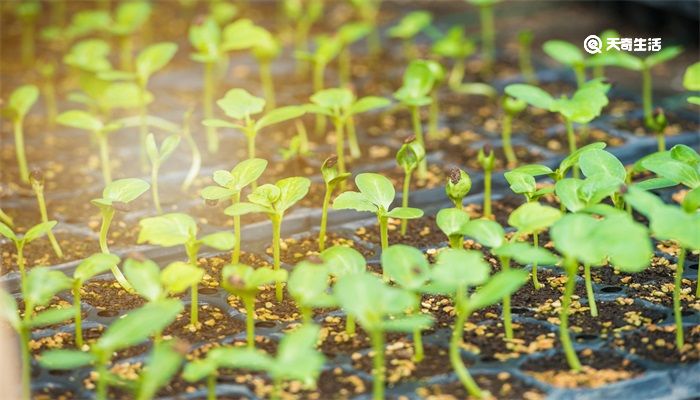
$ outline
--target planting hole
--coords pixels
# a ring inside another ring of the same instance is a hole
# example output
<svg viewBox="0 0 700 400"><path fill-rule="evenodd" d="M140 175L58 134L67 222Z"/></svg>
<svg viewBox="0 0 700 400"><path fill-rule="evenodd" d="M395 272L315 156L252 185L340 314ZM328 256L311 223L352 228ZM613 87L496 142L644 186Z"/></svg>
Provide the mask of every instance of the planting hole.
<svg viewBox="0 0 700 400"><path fill-rule="evenodd" d="M607 293L616 293L622 291L622 288L618 286L606 286L601 289L602 292Z"/></svg>
<svg viewBox="0 0 700 400"><path fill-rule="evenodd" d="M589 341L594 340L598 338L598 336L593 334L580 334L576 336L576 340L581 341Z"/></svg>
<svg viewBox="0 0 700 400"><path fill-rule="evenodd" d="M698 262L691 262L693 263L689 263L687 268L691 269L692 270L698 270Z"/></svg>
<svg viewBox="0 0 700 400"><path fill-rule="evenodd" d="M527 312L528 310L527 308L523 307L513 307L512 306L511 311L513 314L523 314Z"/></svg>
<svg viewBox="0 0 700 400"><path fill-rule="evenodd" d="M273 322L267 321L259 321L255 323L255 326L259 328L272 328L276 326L277 325Z"/></svg>
<svg viewBox="0 0 700 400"><path fill-rule="evenodd" d="M689 317L695 315L695 312L691 310L682 310L681 315L684 317Z"/></svg>
<svg viewBox="0 0 700 400"><path fill-rule="evenodd" d="M206 287L208 288L203 288L199 289L199 291L201 294L208 295L213 295L218 293L218 290L214 288L210 288Z"/></svg>
<svg viewBox="0 0 700 400"><path fill-rule="evenodd" d="M114 317L120 314L118 313L120 312L113 310L103 310L98 312L98 315L102 317Z"/></svg>

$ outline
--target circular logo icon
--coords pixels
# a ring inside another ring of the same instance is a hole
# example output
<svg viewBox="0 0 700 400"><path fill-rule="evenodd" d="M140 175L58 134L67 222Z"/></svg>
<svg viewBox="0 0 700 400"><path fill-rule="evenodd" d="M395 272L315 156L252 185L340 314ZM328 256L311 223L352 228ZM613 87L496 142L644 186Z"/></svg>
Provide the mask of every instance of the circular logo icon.
<svg viewBox="0 0 700 400"><path fill-rule="evenodd" d="M584 39L584 47L585 51L591 54L601 53L603 44L601 39L596 35L590 35Z"/></svg>

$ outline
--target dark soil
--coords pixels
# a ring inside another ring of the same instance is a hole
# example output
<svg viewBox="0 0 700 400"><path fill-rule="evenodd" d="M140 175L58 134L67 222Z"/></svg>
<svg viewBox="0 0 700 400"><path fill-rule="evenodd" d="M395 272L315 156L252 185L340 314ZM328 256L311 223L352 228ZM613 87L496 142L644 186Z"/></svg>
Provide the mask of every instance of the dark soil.
<svg viewBox="0 0 700 400"><path fill-rule="evenodd" d="M98 315L106 317L117 316L120 312L134 309L143 306L146 302L141 296L127 292L117 281L110 281L94 280L85 283L81 289L81 293L82 301L94 307L98 310Z"/></svg>
<svg viewBox="0 0 700 400"><path fill-rule="evenodd" d="M537 388L514 377L509 372L502 372L496 375L476 375L474 378L477 384L483 391L487 391L496 398L503 399L540 399L544 398L544 394ZM472 398L461 383L459 381L437 385L431 385L427 387L422 387L416 390L416 394L422 398L459 399L463 399Z"/></svg>
<svg viewBox="0 0 700 400"><path fill-rule="evenodd" d="M59 231L54 234L65 257L59 259L55 253L48 237L41 237L24 246L24 256L27 267L42 265L56 265L84 258L99 251L99 245L96 238L84 235L70 233L62 231ZM14 243L10 242L5 242L0 247L0 253L2 256L2 261L0 269L0 275L14 270L18 271L17 258L17 252Z"/></svg>
<svg viewBox="0 0 700 400"><path fill-rule="evenodd" d="M700 325L684 328L684 345L680 353L675 344L676 330L674 325L668 326L659 326L652 323L640 330L626 334L621 335L614 340L614 346L629 352L640 357L657 362L670 364L698 362L700 359Z"/></svg>

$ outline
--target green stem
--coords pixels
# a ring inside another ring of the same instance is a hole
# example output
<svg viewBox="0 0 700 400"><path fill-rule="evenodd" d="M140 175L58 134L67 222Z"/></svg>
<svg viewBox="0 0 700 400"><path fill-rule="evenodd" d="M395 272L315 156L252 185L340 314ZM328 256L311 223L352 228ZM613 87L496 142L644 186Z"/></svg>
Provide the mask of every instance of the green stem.
<svg viewBox="0 0 700 400"><path fill-rule="evenodd" d="M414 345L415 353L414 351L413 361L417 363L422 361L424 358L424 349L422 341L422 333L420 329L415 329L413 332L413 337Z"/></svg>
<svg viewBox="0 0 700 400"><path fill-rule="evenodd" d="M260 71L260 77L263 88L264 96L266 100L266 107L267 111L272 110L276 108L276 100L273 77L271 70L271 61L262 61L259 63Z"/></svg>
<svg viewBox="0 0 700 400"><path fill-rule="evenodd" d="M314 62L313 67L313 72L312 81L314 92L316 93L324 89L324 85L325 63L321 62Z"/></svg>
<svg viewBox="0 0 700 400"><path fill-rule="evenodd" d="M198 282L195 282L191 287L190 319L190 324L196 329L198 326ZM188 256L188 261L193 267L198 267L197 254L198 246L196 245L185 244L186 252Z"/></svg>
<svg viewBox="0 0 700 400"><path fill-rule="evenodd" d="M585 84L586 80L585 66L581 63L576 63L573 67L574 72L576 77L577 87L580 88Z"/></svg>
<svg viewBox="0 0 700 400"><path fill-rule="evenodd" d="M567 132L567 138L569 149L569 155L573 154L577 149L576 138L574 133L573 122L569 119L565 119L565 123ZM577 164L572 167L572 173L574 178L578 178L579 172L578 166Z"/></svg>
<svg viewBox="0 0 700 400"><path fill-rule="evenodd" d="M236 215L233 217L234 221L234 233L235 239L234 247L232 251L232 264L238 264L240 259L241 251L241 220L240 215ZM233 200L233 204L238 204L240 201L241 194L240 191L234 195Z"/></svg>
<svg viewBox="0 0 700 400"><path fill-rule="evenodd" d="M380 231L380 242L382 251L386 250L389 246L388 239L388 217L384 216L378 216ZM388 275L385 269L383 267L382 272L384 281L386 282L390 281Z"/></svg>
<svg viewBox="0 0 700 400"><path fill-rule="evenodd" d="M369 332L374 353L373 360L373 400L384 400L385 370L384 339L383 331L374 331Z"/></svg>
<svg viewBox="0 0 700 400"><path fill-rule="evenodd" d="M681 302L681 298L680 300L682 278L686 253L686 249L681 246L677 261L677 265L674 277L673 307L674 311L674 317L676 328L676 346L678 351L682 351L684 344L684 339L682 315Z"/></svg>
<svg viewBox="0 0 700 400"><path fill-rule="evenodd" d="M308 139L308 135L304 123L301 119L297 119L295 122L297 133L298 138L299 136L299 154L305 155L309 152Z"/></svg>
<svg viewBox="0 0 700 400"><path fill-rule="evenodd" d="M327 222L328 206L329 206L332 189L329 184L326 184L326 189L323 201L320 228L318 241L319 245L319 252L325 251L326 233Z"/></svg>
<svg viewBox="0 0 700 400"><path fill-rule="evenodd" d="M338 159L338 170L340 175L346 173L346 169L344 151L344 124L342 118L334 118L334 122L336 133L336 152ZM340 188L343 192L345 188L345 180L340 182Z"/></svg>
<svg viewBox="0 0 700 400"><path fill-rule="evenodd" d="M162 208L160 202L159 196L158 181L158 173L159 167L157 164L153 164L151 172L151 188L152 196L155 207L158 215L162 214Z"/></svg>
<svg viewBox="0 0 700 400"><path fill-rule="evenodd" d="M312 318L312 310L310 307L304 306L300 306L300 311L302 315L302 321L304 325L310 324L313 323Z"/></svg>
<svg viewBox="0 0 700 400"><path fill-rule="evenodd" d="M459 87L462 83L464 75L465 66L465 62L463 58L459 58L454 61L454 64L449 76L448 80L448 84L451 88L455 88Z"/></svg>
<svg viewBox="0 0 700 400"><path fill-rule="evenodd" d="M21 280L22 286L22 292L26 294L26 262L23 253L24 243L23 241L20 243L16 243L17 253L18 267L20 271Z"/></svg>
<svg viewBox="0 0 700 400"><path fill-rule="evenodd" d="M215 374L211 374L207 376L207 400L216 400L216 376Z"/></svg>
<svg viewBox="0 0 700 400"><path fill-rule="evenodd" d="M584 274L585 284L590 311L591 317L598 317L598 312L592 285L592 281L591 277L590 266L588 263L584 263Z"/></svg>
<svg viewBox="0 0 700 400"><path fill-rule="evenodd" d="M273 266L274 270L280 270L280 251L281 231L282 215L274 215L270 218L272 219L273 236L272 240L273 254ZM278 280L275 283L275 287L276 299L281 302L283 299L282 283Z"/></svg>
<svg viewBox="0 0 700 400"><path fill-rule="evenodd" d="M351 115L347 120L348 138L348 142L349 146L350 154L352 158L361 158L361 151L357 137L354 119Z"/></svg>
<svg viewBox="0 0 700 400"><path fill-rule="evenodd" d="M450 247L454 249L459 249L463 247L463 236L460 234L457 234L449 236Z"/></svg>
<svg viewBox="0 0 700 400"><path fill-rule="evenodd" d="M105 132L96 132L99 149L103 179L105 184L106 185L112 182L109 154L107 135Z"/></svg>
<svg viewBox="0 0 700 400"><path fill-rule="evenodd" d="M543 286L539 283L538 276L538 264L539 263L536 262L532 263L532 267L531 272L533 285L536 290L538 290ZM539 236L537 232L533 233L533 246L536 248L540 247L539 246Z"/></svg>
<svg viewBox="0 0 700 400"><path fill-rule="evenodd" d="M508 341L514 338L512 323L511 306L511 295L507 295L502 299L503 307L502 313L505 331L505 339ZM506 257L501 257L500 260L503 272L510 270L510 259Z"/></svg>
<svg viewBox="0 0 700 400"><path fill-rule="evenodd" d="M108 236L108 232L113 218L115 213L114 208L110 207L101 207L102 222L100 232L99 242L102 253L108 254L110 253L107 240Z"/></svg>
<svg viewBox="0 0 700 400"><path fill-rule="evenodd" d="M643 105L644 121L646 122L651 121L652 117L652 100L652 82L651 71L649 67L644 66L641 71L642 75L642 95Z"/></svg>
<svg viewBox="0 0 700 400"><path fill-rule="evenodd" d="M659 152L663 152L666 151L666 143L665 136L663 132L659 133L657 133L657 144L658 150Z"/></svg>
<svg viewBox="0 0 700 400"><path fill-rule="evenodd" d="M23 128L23 121L19 118L15 118L13 122L14 130L14 135L16 156L20 173L20 177L22 181L26 183L29 182L29 175L27 163L24 143Z"/></svg>
<svg viewBox="0 0 700 400"><path fill-rule="evenodd" d="M74 317L75 327L75 334L76 348L81 349L84 343L83 337L82 326L81 294L80 290L82 281L76 280L75 279L72 292L74 300L74 304L73 304L75 311Z"/></svg>
<svg viewBox="0 0 700 400"><path fill-rule="evenodd" d="M203 100L204 117L207 119L213 118L213 108L214 86L214 71L215 63L204 63L204 77ZM219 140L216 128L207 126L206 128L207 142L207 146L209 153L214 153L218 152L219 144Z"/></svg>
<svg viewBox="0 0 700 400"><path fill-rule="evenodd" d="M573 346L568 326L569 310L571 302L571 298L574 292L576 284L576 279L577 263L574 258L568 257L565 260L566 266L567 278L564 295L561 304L559 334L560 339L568 364L572 371L577 372L581 371L581 365L577 355Z"/></svg>
<svg viewBox="0 0 700 400"><path fill-rule="evenodd" d="M36 195L40 211L41 217L43 223L48 223L48 218L47 209L44 196L43 188L37 185L33 185L34 190ZM62 259L64 255L60 246L52 230L46 232L53 250L57 257Z"/></svg>
<svg viewBox="0 0 700 400"><path fill-rule="evenodd" d="M468 371L461 357L460 349L463 339L464 324L469 314L464 309L464 304L466 300L464 297L465 287L460 287L457 291L455 298L456 319L455 320L449 347L449 356L452 367L460 381L471 396L479 398L483 398L483 393L474 380Z"/></svg>
<svg viewBox="0 0 700 400"><path fill-rule="evenodd" d="M98 400L107 400L107 364L107 358L105 354L100 354L96 363L96 368L98 375L96 386L96 396Z"/></svg>
<svg viewBox="0 0 700 400"><path fill-rule="evenodd" d="M255 347L255 313L254 309L255 305L255 297L244 296L242 298L246 311L246 337L247 345L250 349Z"/></svg>
<svg viewBox="0 0 700 400"><path fill-rule="evenodd" d="M484 61L484 72L486 76L491 76L493 65L495 58L495 39L494 18L493 7L490 5L485 5L480 7L481 32L482 40L482 54Z"/></svg>
<svg viewBox="0 0 700 400"><path fill-rule="evenodd" d="M418 142L421 146L425 148L425 143L423 135L423 131L420 116L420 112L419 107L415 106L410 107L411 110L412 122L414 133ZM427 178L427 160L423 158L418 167L418 177L421 181Z"/></svg>
<svg viewBox="0 0 700 400"><path fill-rule="evenodd" d="M526 82L533 85L537 84L537 79L532 63L531 50L530 48L531 42L525 43L521 41L518 51L519 55L519 66L522 74Z"/></svg>
<svg viewBox="0 0 700 400"><path fill-rule="evenodd" d="M518 161L512 145L511 137L512 133L512 121L513 117L510 113L506 113L503 118L502 143L507 162L510 167L515 167Z"/></svg>
<svg viewBox="0 0 700 400"><path fill-rule="evenodd" d="M282 380L279 378L274 378L273 381L273 389L271 395L271 400L277 400L281 399L282 389Z"/></svg>
<svg viewBox="0 0 700 400"><path fill-rule="evenodd" d="M437 138L439 134L438 124L439 114L439 105L437 95L437 90L431 90L431 98L432 100L429 106L428 134L428 138Z"/></svg>
<svg viewBox="0 0 700 400"><path fill-rule="evenodd" d="M404 178L402 196L402 207L408 207L409 197L410 182L412 170L408 169L410 170L405 170L405 174ZM404 236L406 235L408 219L402 219L401 224L401 235Z"/></svg>
<svg viewBox="0 0 700 400"><path fill-rule="evenodd" d="M346 87L350 84L351 80L351 53L349 47L349 45L345 45L341 50L338 60L339 68L340 87Z"/></svg>
<svg viewBox="0 0 700 400"><path fill-rule="evenodd" d="M20 335L20 339L22 366L22 398L25 400L29 400L31 397L31 355L29 347L30 335L30 330L26 325L22 324L19 330ZM25 311L25 320L27 320L26 315Z"/></svg>
<svg viewBox="0 0 700 400"><path fill-rule="evenodd" d="M123 71L132 71L132 64L133 42L131 37L129 34L120 36L119 42L120 46L119 58L120 64L120 69Z"/></svg>
<svg viewBox="0 0 700 400"><path fill-rule="evenodd" d="M356 331L356 325L354 316L348 314L346 317L346 325L345 329L346 333L350 336L354 335Z"/></svg>
<svg viewBox="0 0 700 400"><path fill-rule="evenodd" d="M148 133L147 117L146 90L145 85L140 85L139 90L139 117L140 121L139 138L140 147L139 152L140 162L143 170L147 172L148 164L148 158L146 150L146 140Z"/></svg>
<svg viewBox="0 0 700 400"><path fill-rule="evenodd" d="M374 20L372 24L372 29L368 36L367 41L369 53L372 55L378 55L381 50L381 42L380 33L378 28Z"/></svg>
<svg viewBox="0 0 700 400"><path fill-rule="evenodd" d="M185 179L181 187L182 191L187 191L190 187L198 175L201 168L201 154L196 142L191 134L190 127L190 122L191 114L188 112L185 117L185 121L183 123L183 135L191 150L192 154L192 163Z"/></svg>
<svg viewBox="0 0 700 400"><path fill-rule="evenodd" d="M491 176L491 170L487 168L484 172L484 188L483 211L483 218L491 218L492 213L491 200L492 187Z"/></svg>

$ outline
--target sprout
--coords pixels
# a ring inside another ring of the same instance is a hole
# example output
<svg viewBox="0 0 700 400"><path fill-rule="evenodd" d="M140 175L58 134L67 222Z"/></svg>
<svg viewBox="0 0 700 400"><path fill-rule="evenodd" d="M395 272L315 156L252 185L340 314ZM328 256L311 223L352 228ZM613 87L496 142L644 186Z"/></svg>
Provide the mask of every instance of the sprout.
<svg viewBox="0 0 700 400"><path fill-rule="evenodd" d="M46 109L46 118L49 124L49 128L54 129L57 115L58 114L56 100L56 89L54 83L57 68L55 64L47 61L42 61L37 66L37 70L41 76L41 89L44 100L44 105Z"/></svg>
<svg viewBox="0 0 700 400"><path fill-rule="evenodd" d="M144 367L135 384L134 393L136 400L146 400L154 398L159 390L170 382L171 379L179 370L185 355L182 348L183 342L175 340L162 341L156 342L147 359Z"/></svg>
<svg viewBox="0 0 700 400"><path fill-rule="evenodd" d="M516 239L523 236L542 229L558 219L561 215L558 210L535 203L527 203L514 211L515 217L509 218L509 223L518 230L510 241L506 239L504 230L497 222L485 219L472 220L463 225L461 229L463 235L471 237L484 246L490 248L492 253L498 257L503 271L510 271L510 261L514 260L522 264L534 263L552 265L558 260L548 251L542 248L535 248L523 242L515 242ZM506 340L513 340L513 333L510 303L510 295L503 297L503 305L502 309Z"/></svg>
<svg viewBox="0 0 700 400"><path fill-rule="evenodd" d="M425 150L421 144L413 137L409 137L404 143L397 153L396 158L397 164L404 169L404 178L402 196L402 208L408 208L409 198L410 180L414 170L416 169L425 157ZM401 235L405 237L407 228L408 219L403 219L401 225Z"/></svg>
<svg viewBox="0 0 700 400"><path fill-rule="evenodd" d="M413 41L416 36L430 26L432 22L432 14L426 11L419 10L421 11L413 11L407 14L395 25L388 29L387 34L388 32L389 37L403 40L403 46L404 56L409 59L414 58L419 56L419 51L415 44Z"/></svg>
<svg viewBox="0 0 700 400"><path fill-rule="evenodd" d="M149 302L155 302L166 299L170 296L176 295L199 283L202 279L204 275L204 271L196 266L184 262L178 261L171 263L161 270L159 266L153 261L145 259L141 260L132 258L128 258L124 265L124 272L129 281L132 282L135 292Z"/></svg>
<svg viewBox="0 0 700 400"><path fill-rule="evenodd" d="M394 97L410 110L412 117L412 122L414 134L420 144L425 148L425 141L423 135L423 130L420 118L420 107L431 104L433 100L429 95L435 84L435 77L428 64L419 60L415 60L410 63L405 72L403 78L403 85L394 93ZM427 161L424 159L420 164L418 170L418 177L422 180L426 179L427 175Z"/></svg>
<svg viewBox="0 0 700 400"><path fill-rule="evenodd" d="M280 270L280 257L281 227L285 212L295 204L307 195L311 183L309 179L304 177L291 177L277 181L274 185L270 184L266 184L258 187L247 197L248 202L241 202L233 204L225 209L225 214L230 216L243 215L250 213L265 213L271 221L273 233L272 238L273 258L274 270ZM276 282L276 297L278 301L283 301L283 295L281 282Z"/></svg>
<svg viewBox="0 0 700 400"><path fill-rule="evenodd" d="M151 164L151 186L153 202L158 214L162 214L162 210L159 197L158 186L158 174L160 167L172 154L179 144L181 139L179 135L169 135L161 144L159 148L153 134L150 132L146 138L146 151Z"/></svg>
<svg viewBox="0 0 700 400"><path fill-rule="evenodd" d="M350 47L353 43L357 42L367 36L372 32L372 26L366 22L352 22L344 24L339 30L337 34L342 46L339 55L338 63L340 86L345 87L349 87L351 83L351 64L352 64Z"/></svg>
<svg viewBox="0 0 700 400"><path fill-rule="evenodd" d="M120 63L120 69L124 71L129 71L133 70L133 42L132 37L138 30L142 28L149 18L151 13L152 7L148 1L132 1L119 4L115 14L109 24L105 29L117 38L119 43L120 49L119 57Z"/></svg>
<svg viewBox="0 0 700 400"><path fill-rule="evenodd" d="M460 353L460 349L462 345L464 328L466 320L473 312L497 303L500 299L507 298L521 286L526 279L525 272L520 270L504 270L489 278L490 265L484 261L481 253L462 249L448 249L439 253L435 267L430 272L430 278L429 291L451 296L454 301L456 316L450 341L449 349L450 361L460 381L471 396L482 398L484 394L473 379L464 365ZM467 297L470 287L479 287L473 294Z"/></svg>
<svg viewBox="0 0 700 400"><path fill-rule="evenodd" d="M355 176L355 184L360 192L348 191L342 193L334 200L333 209L353 209L357 211L374 213L377 217L379 223L381 246L383 250L388 248L388 218L407 219L415 219L423 216L423 211L417 208L403 207L396 207L390 210L389 209L395 198L395 190L390 180L382 175L371 173L363 173ZM387 279L386 273L383 278Z"/></svg>
<svg viewBox="0 0 700 400"><path fill-rule="evenodd" d="M319 256L328 267L330 275L338 279L348 275L362 273L366 272L366 260L359 251L349 247L337 245L329 248L321 252ZM355 334L355 320L354 316L348 314L346 317L346 333L351 336Z"/></svg>
<svg viewBox="0 0 700 400"><path fill-rule="evenodd" d="M537 77L534 71L531 54L532 54L531 48L534 37L532 30L524 29L518 32L518 60L520 71L525 81L529 84L536 85L537 83Z"/></svg>
<svg viewBox="0 0 700 400"><path fill-rule="evenodd" d="M319 258L307 261L302 261L295 266L290 274L287 286L288 291L301 311L304 325L313 323L312 316L312 310L315 308L326 308L336 306L335 298L330 294L329 269L329 265L324 263Z"/></svg>
<svg viewBox="0 0 700 400"><path fill-rule="evenodd" d="M495 58L495 35L493 5L501 0L466 0L479 8L481 28L481 35L482 57L485 64L483 71L486 76L491 76L493 65Z"/></svg>
<svg viewBox="0 0 700 400"><path fill-rule="evenodd" d="M308 50L307 46L309 33L312 26L323 14L324 2L321 0L311 0L307 1L299 0L283 0L282 6L286 17L295 25L291 29L294 40L294 48L296 52L305 52ZM297 57L297 72L301 72L301 59Z"/></svg>
<svg viewBox="0 0 700 400"><path fill-rule="evenodd" d="M41 11L41 2L37 0L30 0L17 3L14 6L14 11L21 24L21 41L20 45L21 53L21 61L23 66L30 67L34 64L35 58L35 40L36 22Z"/></svg>
<svg viewBox="0 0 700 400"><path fill-rule="evenodd" d="M588 265L605 265L606 260L613 266L625 272L637 272L643 270L649 263L652 253L651 247L646 227L633 221L631 217L623 212L615 212L601 220L589 214L567 214L556 222L549 231L553 240L555 249L564 256L563 264L567 277L564 294L561 303L559 335L569 367L576 372L581 371L581 365L572 345L568 322L569 310L576 283L576 276L579 262Z"/></svg>
<svg viewBox="0 0 700 400"><path fill-rule="evenodd" d="M470 177L466 172L458 168L452 168L450 169L445 189L446 195L454 204L456 208L461 210L463 205L463 200L471 190L472 184Z"/></svg>
<svg viewBox="0 0 700 400"><path fill-rule="evenodd" d="M39 207L42 223L49 223L44 193L44 174L39 170L34 170L30 175L30 181L34 192L36 196ZM52 248L57 257L62 259L64 255L61 248L52 231L50 229L47 233Z"/></svg>
<svg viewBox="0 0 700 400"><path fill-rule="evenodd" d="M32 359L30 345L32 329L46 327L64 321L72 317L74 308L70 307L55 309L51 309L35 314L37 307L45 308L55 295L71 287L71 280L62 271L52 270L47 267L36 267L31 270L22 282L22 295L25 307L21 318L15 298L0 288L0 318L6 321L20 336L20 342L22 366L22 399L27 400L31 399L31 365Z"/></svg>
<svg viewBox="0 0 700 400"><path fill-rule="evenodd" d="M276 400L280 399L282 395L282 383L286 380L294 380L299 381L306 386L313 386L316 381L325 361L323 354L316 349L320 328L315 325L304 325L292 332L286 334L282 337L276 358L256 349L224 347L215 348L208 352L206 358L193 361L186 365L183 376L188 382L194 382L207 378L208 398L216 398L216 376L218 368L239 368L257 371L266 371L273 381L273 390L269 398Z"/></svg>
<svg viewBox="0 0 700 400"><path fill-rule="evenodd" d="M240 202L241 193L244 188L253 183L261 176L267 166L267 160L256 158L252 158L241 162L234 167L231 171L219 170L214 173L213 179L220 186L210 186L206 187L202 190L201 195L205 200L219 201L223 199L231 199L232 203L236 204ZM235 244L233 248L232 259L232 263L236 265L239 261L241 252L241 234L240 215L234 215L234 228Z"/></svg>
<svg viewBox="0 0 700 400"><path fill-rule="evenodd" d="M319 246L319 252L324 251L326 242L326 234L328 210L331 196L337 186L352 175L349 173L340 173L337 162L337 156L331 156L325 160L321 167L321 171L325 186L325 191L322 208L322 213L318 240Z"/></svg>
<svg viewBox="0 0 700 400"><path fill-rule="evenodd" d="M43 222L28 229L24 235L14 233L8 226L0 222L0 235L1 235L9 239L14 243L17 253L17 259L18 267L20 271L21 279L23 286L26 279L25 266L26 262L23 253L24 247L31 242L47 234L58 223L52 220L52 221Z"/></svg>
<svg viewBox="0 0 700 400"><path fill-rule="evenodd" d="M20 173L21 180L27 184L29 181L29 175L24 144L23 122L25 117L31 108L37 101L39 94L38 88L33 85L25 85L19 87L12 92L6 106L2 108L2 116L12 121L14 136L16 156Z"/></svg>
<svg viewBox="0 0 700 400"><path fill-rule="evenodd" d="M439 130L438 125L439 113L438 90L441 85L445 82L446 72L444 68L440 63L431 60L423 61L422 60L418 62L424 62L429 69L433 77L433 86L430 92L431 101L429 110L428 127L428 138L439 138Z"/></svg>
<svg viewBox="0 0 700 400"><path fill-rule="evenodd" d="M318 35L315 40L316 44L315 52L311 53L302 51L294 53L298 59L305 60L311 63L313 67L312 72L312 87L314 92L318 92L324 89L324 80L326 67L340 52L343 42L337 37L331 37L324 35Z"/></svg>
<svg viewBox="0 0 700 400"><path fill-rule="evenodd" d="M465 60L475 52L475 45L472 39L465 36L464 28L458 26L454 26L443 36L435 41L432 48L432 52L439 56L447 58L453 59L453 66L449 74L448 81L449 87L454 89L460 86L463 80L465 67Z"/></svg>
<svg viewBox="0 0 700 400"><path fill-rule="evenodd" d="M482 148L480 148L477 155L477 159L484 172L484 183L483 206L482 214L483 218L491 218L492 216L491 198L492 188L492 173L495 161L495 155L492 148L489 144L485 144Z"/></svg>
<svg viewBox="0 0 700 400"><path fill-rule="evenodd" d="M578 46L562 40L548 40L543 45L542 49L548 56L560 63L572 69L573 69L575 75L578 88L581 88L586 82L586 73L585 69L587 65L586 58Z"/></svg>
<svg viewBox="0 0 700 400"><path fill-rule="evenodd" d="M688 200L684 200L684 210L676 206L664 204L662 200L652 194L635 187L631 185L625 195L625 200L650 220L650 229L654 237L660 240L671 240L677 244L680 249L676 262L674 280L673 306L676 329L676 346L679 351L683 348L684 342L680 299L682 278L686 254L688 250L700 250L700 237L696 228L700 225L700 214L696 213L698 202L698 189L685 195ZM635 248L634 244L630 243L630 251L639 251L644 248ZM695 296L700 296L700 286L696 286ZM627 235L623 234L625 238L627 244ZM694 204L690 207L690 203Z"/></svg>
<svg viewBox="0 0 700 400"><path fill-rule="evenodd" d="M419 308L419 302L415 295L409 291L395 287L388 286L374 276L366 273L358 273L344 276L334 285L334 294L338 302L348 315L352 315L369 335L373 351L373 399L378 400L384 398L385 367L385 332L412 332L429 328L432 324L432 319L426 315L404 315L406 309L415 309Z"/></svg>
<svg viewBox="0 0 700 400"><path fill-rule="evenodd" d="M268 112L257 120L253 119L253 115L258 114L265 108L265 100L252 95L244 89L233 89L228 91L224 97L217 101L217 105L221 108L228 117L234 120L233 123L219 119L212 119L208 118L203 121L204 125L210 127L224 127L237 129L242 131L247 138L248 148L248 155L251 160L256 157L255 140L258 133L263 128L286 121L300 117L305 113L304 107L296 106L292 106L282 107Z"/></svg>
<svg viewBox="0 0 700 400"><path fill-rule="evenodd" d="M113 322L87 352L76 350L49 350L42 353L39 362L44 368L55 370L70 370L90 365L94 365L98 375L97 381L96 396L97 400L103 400L107 399L108 384L118 380L115 374L109 371L107 367L114 353L118 351L145 342L151 335L160 335L160 332L174 321L183 308L182 303L177 299L167 299L148 303L142 307L130 312L125 316Z"/></svg>
<svg viewBox="0 0 700 400"><path fill-rule="evenodd" d="M73 273L72 288L75 328L75 338L76 346L79 350L84 346L84 340L82 330L81 288L86 281L109 270L114 271L118 271L118 265L120 258L116 255L100 253L96 253L88 257L80 262Z"/></svg>
<svg viewBox="0 0 700 400"><path fill-rule="evenodd" d="M513 167L517 165L518 161L511 142L512 124L513 118L523 111L527 107L527 103L524 101L519 99L515 99L509 96L504 96L502 103L503 109L505 113L503 117L502 128L502 137L503 149L509 166Z"/></svg>
<svg viewBox="0 0 700 400"><path fill-rule="evenodd" d="M261 286L274 283L277 284L287 280L287 271L283 269L274 270L268 267L262 267L255 269L247 265L239 264L227 265L222 269L222 281L221 286L230 293L241 298L244 304L246 311L246 334L247 344L249 348L254 348L255 330L255 302Z"/></svg>
<svg viewBox="0 0 700 400"><path fill-rule="evenodd" d="M371 28L368 38L368 47L370 55L377 55L381 49L380 36L377 20L381 5L382 0L350 0L350 2L357 12L361 20Z"/></svg>
<svg viewBox="0 0 700 400"><path fill-rule="evenodd" d="M448 238L451 248L458 249L463 248L463 228L465 224L469 222L469 215L464 210L455 208L446 208L439 211L436 216L436 224Z"/></svg>
<svg viewBox="0 0 700 400"><path fill-rule="evenodd" d="M683 82L683 86L686 90L693 91L700 91L700 62L696 62L687 68L684 74ZM700 105L700 96L689 96L687 100L690 104Z"/></svg>
<svg viewBox="0 0 700 400"><path fill-rule="evenodd" d="M260 79L262 84L264 96L266 100L267 112L276 108L276 98L272 73L271 66L272 61L280 55L282 47L278 40L267 30L256 25L252 33L257 39L256 43L252 48L252 52L259 64L259 69Z"/></svg>
<svg viewBox="0 0 700 400"><path fill-rule="evenodd" d="M213 0L209 2L209 15L216 21L218 25L222 26L226 24L235 18L239 11L237 6L221 0Z"/></svg>
<svg viewBox="0 0 700 400"><path fill-rule="evenodd" d="M197 239L198 228L193 218L186 214L180 213L170 213L159 216L141 219L139 225L141 229L137 240L138 244L145 243L166 247L184 245L190 266L198 267L197 258L199 250L203 245L219 250L230 250L234 244L234 236L229 232L216 232ZM198 281L191 284L191 293L190 322L195 329L199 329L198 314Z"/></svg>
<svg viewBox="0 0 700 400"><path fill-rule="evenodd" d="M668 123L667 119L664 113L662 108L659 107L653 115L652 118L646 121L647 128L651 129L655 133L657 137L657 147L659 152L662 152L666 150L666 145L664 133Z"/></svg>

